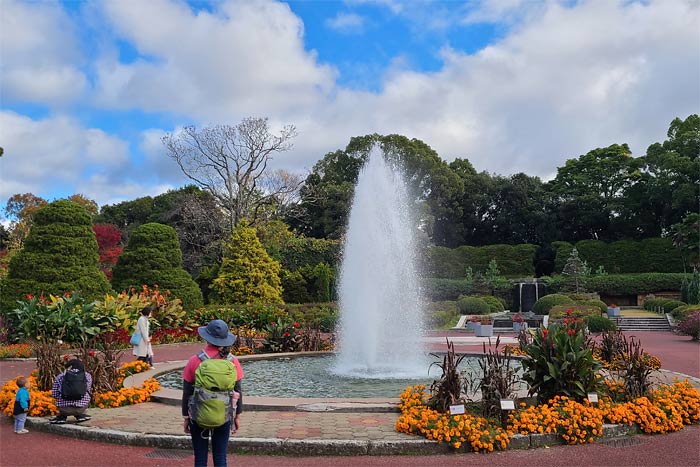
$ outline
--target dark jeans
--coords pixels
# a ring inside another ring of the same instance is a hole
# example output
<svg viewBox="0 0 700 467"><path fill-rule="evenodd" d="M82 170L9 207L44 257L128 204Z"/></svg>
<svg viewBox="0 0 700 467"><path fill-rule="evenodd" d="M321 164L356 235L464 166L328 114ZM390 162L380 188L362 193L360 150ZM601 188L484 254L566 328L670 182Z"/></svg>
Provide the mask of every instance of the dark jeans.
<svg viewBox="0 0 700 467"><path fill-rule="evenodd" d="M215 467L227 467L226 457L228 444L230 435L230 421L219 427L212 429L203 429L193 422L190 422L191 437L194 454L194 467L207 467L209 438L211 438L213 461Z"/></svg>
<svg viewBox="0 0 700 467"><path fill-rule="evenodd" d="M152 366L153 366L153 360L152 356L148 356L144 357L139 356L138 358L137 356L137 360L145 362Z"/></svg>

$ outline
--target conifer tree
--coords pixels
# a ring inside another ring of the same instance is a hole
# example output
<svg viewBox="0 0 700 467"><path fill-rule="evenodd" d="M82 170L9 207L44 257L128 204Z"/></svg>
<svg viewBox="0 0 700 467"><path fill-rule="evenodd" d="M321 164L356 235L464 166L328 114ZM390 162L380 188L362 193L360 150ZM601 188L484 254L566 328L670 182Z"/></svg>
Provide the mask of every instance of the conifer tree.
<svg viewBox="0 0 700 467"><path fill-rule="evenodd" d="M34 214L32 226L21 250L11 259L7 276L2 285L2 311L9 311L17 306L17 300L23 299L28 295L60 295L66 292L75 291L88 301L103 297L105 293L112 292L106 277L99 269L98 245L93 231L91 218L85 208L69 200L58 200L44 206Z"/></svg>
<svg viewBox="0 0 700 467"><path fill-rule="evenodd" d="M586 262L581 259L576 248L573 248L569 257L563 269L562 274L567 277L573 286L573 291L576 293L583 291L585 276L589 275L590 271Z"/></svg>
<svg viewBox="0 0 700 467"><path fill-rule="evenodd" d="M187 272L182 267L182 254L177 234L174 228L163 224L155 223L148 223L140 226L132 232L128 243L113 270L112 285L116 291L128 290L133 287L139 290L144 285L151 287L157 285L162 292L169 290L175 297L180 298L184 309L189 310L195 309L203 306L202 292L197 284Z"/></svg>
<svg viewBox="0 0 700 467"><path fill-rule="evenodd" d="M226 245L226 249L218 277L214 281L212 287L217 291L220 298L224 303L261 303L268 304L283 303L280 276L281 267L280 263L271 258L258 239L255 228L250 227L245 224L241 224L234 230L230 240Z"/></svg>

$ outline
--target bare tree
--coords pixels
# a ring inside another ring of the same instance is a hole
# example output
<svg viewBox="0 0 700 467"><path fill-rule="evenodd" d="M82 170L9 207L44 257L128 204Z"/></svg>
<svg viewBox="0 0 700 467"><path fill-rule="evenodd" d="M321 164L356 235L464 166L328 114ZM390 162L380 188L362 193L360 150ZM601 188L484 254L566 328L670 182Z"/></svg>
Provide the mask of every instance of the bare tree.
<svg viewBox="0 0 700 467"><path fill-rule="evenodd" d="M291 141L297 134L294 126L285 126L278 135L271 134L267 118L247 118L235 126L219 125L198 130L193 126L187 126L178 133L166 135L163 140L168 152L168 156L176 162L185 175L202 188L212 194L219 204L229 215L230 228L232 229L244 218L249 218L253 223L261 207L268 204L277 197L286 193L296 191L297 187L268 183L268 164L275 153L285 152L293 147Z"/></svg>

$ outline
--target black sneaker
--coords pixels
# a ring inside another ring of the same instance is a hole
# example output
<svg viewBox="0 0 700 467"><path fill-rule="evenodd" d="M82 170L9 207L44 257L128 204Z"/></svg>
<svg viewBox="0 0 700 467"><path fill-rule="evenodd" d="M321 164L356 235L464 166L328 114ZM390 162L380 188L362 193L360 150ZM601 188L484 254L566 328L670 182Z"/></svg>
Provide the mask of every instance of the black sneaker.
<svg viewBox="0 0 700 467"><path fill-rule="evenodd" d="M66 418L64 417L57 417L59 416L55 417L48 422L51 424L65 424L66 422Z"/></svg>
<svg viewBox="0 0 700 467"><path fill-rule="evenodd" d="M91 419L91 416L87 415L83 415L79 416L76 416L76 423L79 423L87 421Z"/></svg>

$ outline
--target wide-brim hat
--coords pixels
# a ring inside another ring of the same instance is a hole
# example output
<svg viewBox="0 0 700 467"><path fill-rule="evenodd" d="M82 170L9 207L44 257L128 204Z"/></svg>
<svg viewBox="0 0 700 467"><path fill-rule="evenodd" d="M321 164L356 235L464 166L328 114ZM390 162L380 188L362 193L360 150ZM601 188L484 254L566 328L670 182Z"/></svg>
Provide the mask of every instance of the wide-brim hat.
<svg viewBox="0 0 700 467"><path fill-rule="evenodd" d="M237 337L230 332L228 326L223 320L216 319L210 322L205 326L198 327L198 332L201 337L211 344L216 346L227 347L233 345Z"/></svg>

